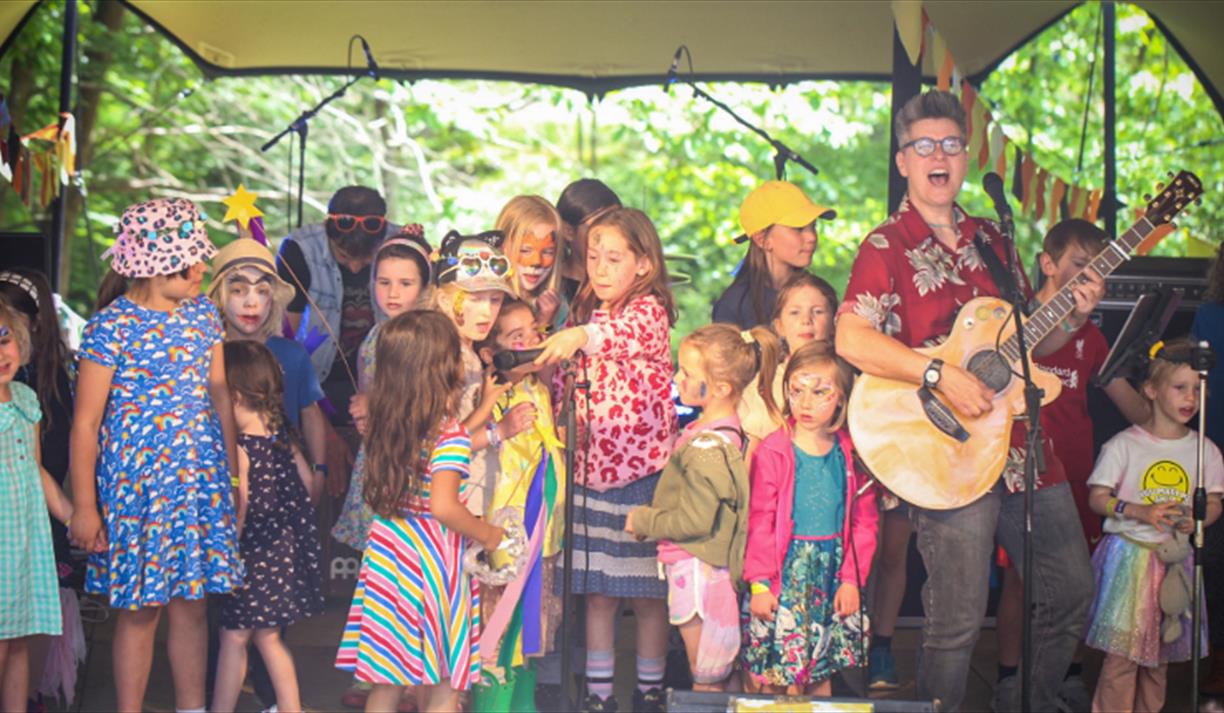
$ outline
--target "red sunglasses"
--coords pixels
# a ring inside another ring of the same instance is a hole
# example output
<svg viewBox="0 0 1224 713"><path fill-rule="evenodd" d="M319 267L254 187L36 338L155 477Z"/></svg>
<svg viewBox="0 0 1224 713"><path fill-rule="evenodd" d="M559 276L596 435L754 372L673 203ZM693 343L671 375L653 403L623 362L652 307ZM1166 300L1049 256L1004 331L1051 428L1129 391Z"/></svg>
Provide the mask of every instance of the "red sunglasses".
<svg viewBox="0 0 1224 713"><path fill-rule="evenodd" d="M380 215L366 215L362 216L346 214L328 214L328 218L340 232L347 233L354 231L359 223L365 232L372 233L379 233L384 231L387 222L385 217Z"/></svg>

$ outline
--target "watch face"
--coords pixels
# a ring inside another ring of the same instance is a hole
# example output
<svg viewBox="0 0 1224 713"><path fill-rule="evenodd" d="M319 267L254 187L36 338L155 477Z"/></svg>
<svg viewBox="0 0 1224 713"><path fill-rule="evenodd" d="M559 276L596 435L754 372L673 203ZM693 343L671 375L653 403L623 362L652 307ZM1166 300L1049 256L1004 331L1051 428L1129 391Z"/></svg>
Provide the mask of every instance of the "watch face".
<svg viewBox="0 0 1224 713"><path fill-rule="evenodd" d="M938 383L940 376L940 370L935 368L928 368L924 374L924 380L927 386L932 386Z"/></svg>

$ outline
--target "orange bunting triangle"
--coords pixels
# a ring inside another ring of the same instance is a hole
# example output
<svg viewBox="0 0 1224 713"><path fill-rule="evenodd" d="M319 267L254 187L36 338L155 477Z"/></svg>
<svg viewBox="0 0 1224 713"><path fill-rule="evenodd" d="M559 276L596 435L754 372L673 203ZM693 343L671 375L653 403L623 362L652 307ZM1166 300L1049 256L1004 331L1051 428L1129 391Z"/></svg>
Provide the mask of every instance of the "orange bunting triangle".
<svg viewBox="0 0 1224 713"><path fill-rule="evenodd" d="M1103 193L1102 189L1095 189L1089 195L1088 204L1084 218L1090 222L1096 222L1099 208Z"/></svg>
<svg viewBox="0 0 1224 713"><path fill-rule="evenodd" d="M1035 189L1035 210L1034 219L1040 222L1045 214L1046 202L1046 184L1048 176L1048 172L1043 168L1039 168L1037 171Z"/></svg>
<svg viewBox="0 0 1224 713"><path fill-rule="evenodd" d="M1036 167L1031 158L1028 154L1022 153L1020 156L1021 162L1022 184L1022 209L1024 213L1029 213L1033 200L1033 180Z"/></svg>
<svg viewBox="0 0 1224 713"><path fill-rule="evenodd" d="M1059 178L1055 176L1050 194L1050 215L1049 222L1052 224L1059 221L1063 218L1063 213L1061 208L1062 200L1066 193L1066 184Z"/></svg>

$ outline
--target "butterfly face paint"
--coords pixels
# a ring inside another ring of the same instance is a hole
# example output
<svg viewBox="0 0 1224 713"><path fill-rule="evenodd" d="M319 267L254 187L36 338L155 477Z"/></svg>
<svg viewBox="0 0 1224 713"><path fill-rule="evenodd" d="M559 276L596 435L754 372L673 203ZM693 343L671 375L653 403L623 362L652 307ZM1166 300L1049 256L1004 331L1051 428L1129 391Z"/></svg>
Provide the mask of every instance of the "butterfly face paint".
<svg viewBox="0 0 1224 713"><path fill-rule="evenodd" d="M786 392L788 404L791 412L800 427L816 430L826 430L832 425L838 407L843 399L834 377L835 366L830 365L826 367L815 367L793 374L788 382Z"/></svg>

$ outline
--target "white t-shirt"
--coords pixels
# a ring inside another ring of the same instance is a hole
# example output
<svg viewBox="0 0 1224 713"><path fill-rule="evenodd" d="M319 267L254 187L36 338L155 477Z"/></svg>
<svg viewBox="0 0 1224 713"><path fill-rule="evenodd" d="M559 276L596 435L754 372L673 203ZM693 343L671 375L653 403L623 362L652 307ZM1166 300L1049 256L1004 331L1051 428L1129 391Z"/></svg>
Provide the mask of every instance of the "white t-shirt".
<svg viewBox="0 0 1224 713"><path fill-rule="evenodd" d="M1088 482L1089 486L1108 486L1119 499L1130 503L1153 504L1163 502L1180 501L1190 506L1197 462L1197 434L1194 430L1177 439L1160 439L1138 426L1132 426L1108 441L1103 447ZM1103 528L1106 533L1121 534L1140 541L1158 543L1167 539L1170 535L1148 524L1132 519L1119 519L1110 517L1105 520ZM1204 485L1208 493L1224 493L1224 460L1219 449L1211 440L1206 439L1204 455Z"/></svg>

